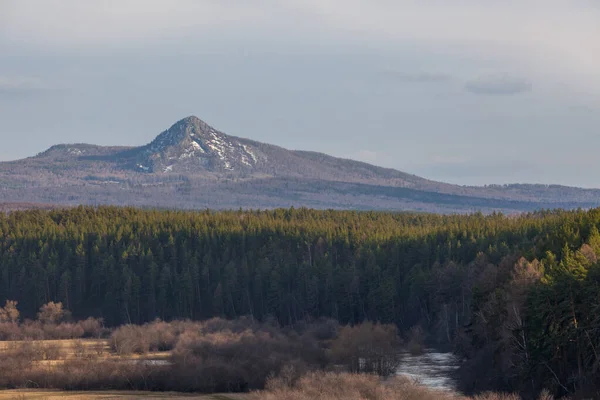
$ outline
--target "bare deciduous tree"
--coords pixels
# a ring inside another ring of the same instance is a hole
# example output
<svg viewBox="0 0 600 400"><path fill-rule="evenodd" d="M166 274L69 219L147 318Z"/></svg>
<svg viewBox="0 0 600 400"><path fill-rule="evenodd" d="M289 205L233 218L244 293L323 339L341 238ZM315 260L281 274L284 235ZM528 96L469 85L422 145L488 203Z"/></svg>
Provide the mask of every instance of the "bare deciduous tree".
<svg viewBox="0 0 600 400"><path fill-rule="evenodd" d="M16 301L6 300L5 306L2 308L0 308L0 322L17 322L19 318L20 314L17 308L18 302Z"/></svg>
<svg viewBox="0 0 600 400"><path fill-rule="evenodd" d="M50 302L43 305L37 315L39 321L49 324L55 324L63 320L67 315L67 311L63 308L63 304L60 302L56 303L54 302Z"/></svg>
<svg viewBox="0 0 600 400"><path fill-rule="evenodd" d="M392 325L374 324L370 322L367 322L353 327L347 326L341 329L338 338L333 342L331 351L335 362L346 365L350 372L363 372L376 373L382 376L387 376L393 374L397 368L399 361L399 354L398 350L399 340L396 326Z"/></svg>

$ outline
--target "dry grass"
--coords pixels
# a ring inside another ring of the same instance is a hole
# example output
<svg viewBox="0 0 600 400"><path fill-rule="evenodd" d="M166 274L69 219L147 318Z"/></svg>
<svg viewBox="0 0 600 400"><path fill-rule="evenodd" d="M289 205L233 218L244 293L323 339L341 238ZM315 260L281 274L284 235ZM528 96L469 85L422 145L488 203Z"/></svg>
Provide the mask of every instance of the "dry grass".
<svg viewBox="0 0 600 400"><path fill-rule="evenodd" d="M309 373L294 383L282 378L272 379L268 384L267 390L250 395L253 400L277 400L281 399L294 400L432 400L464 400L464 398L445 392L433 391L418 385L405 378L393 378L383 383L378 376L362 374L334 373Z"/></svg>
<svg viewBox="0 0 600 400"><path fill-rule="evenodd" d="M171 352L151 352L143 354L132 354L125 356L120 356L112 351L109 339L69 339L67 340L47 340L25 341L0 341L0 357L5 353L27 347L34 348L38 352L44 353L45 356L41 356L37 363L47 365L59 365L68 360L87 358L88 359L119 361L142 360L166 360L170 358L172 354ZM53 355L48 357L49 353Z"/></svg>
<svg viewBox="0 0 600 400"><path fill-rule="evenodd" d="M249 395L239 394L194 395L189 395L178 393L135 392L116 391L88 392L75 392L53 391L31 390L6 390L0 392L0 400L57 400L61 399L76 400L126 400L149 399L188 400L247 400Z"/></svg>
<svg viewBox="0 0 600 400"><path fill-rule="evenodd" d="M487 393L471 398L443 391L437 391L429 389L403 377L396 377L383 381L378 376L362 374L312 372L304 376L295 382L284 375L270 380L265 391L256 392L249 395L251 400L387 400L522 400L518 395L498 393ZM538 400L553 400L553 397L545 393L540 396Z"/></svg>
<svg viewBox="0 0 600 400"><path fill-rule="evenodd" d="M75 400L118 399L128 400L141 399L256 400L519 400L518 396L506 394L484 394L471 399L447 392L433 391L405 378L395 377L384 380L375 375L325 372L321 369L330 365L323 342L330 343L337 330L323 323L296 331L284 331L269 325L261 325L248 320L228 321L216 319L200 323L183 321L168 324L158 321L139 327L121 327L108 339L33 340L0 342L0 374L2 388L39 388L0 391L0 400L45 400L66 399ZM350 336L343 344L332 347L344 356L340 349L351 347L366 347L363 342L370 343L374 328L367 326L365 338ZM188 394L155 391L176 391L204 393L243 392L264 388L266 383L266 390L244 394ZM168 360L168 363L130 362L133 360ZM350 361L360 358L360 354L350 353ZM545 395L538 400L552 400L551 396ZM374 361L386 361L380 357Z"/></svg>
<svg viewBox="0 0 600 400"><path fill-rule="evenodd" d="M82 345L86 350L92 350L101 349L108 353L110 350L108 339L68 339L66 340L45 340L23 341L0 341L0 352L12 349L19 346L42 344L46 346L54 346L60 348L67 355L74 355Z"/></svg>

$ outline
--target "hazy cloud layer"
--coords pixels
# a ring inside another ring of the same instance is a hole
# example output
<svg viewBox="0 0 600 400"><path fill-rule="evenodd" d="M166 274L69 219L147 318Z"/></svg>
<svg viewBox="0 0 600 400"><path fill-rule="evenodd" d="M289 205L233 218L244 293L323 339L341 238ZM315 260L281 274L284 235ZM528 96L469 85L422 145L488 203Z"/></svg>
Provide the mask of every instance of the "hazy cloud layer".
<svg viewBox="0 0 600 400"><path fill-rule="evenodd" d="M455 79L451 74L440 72L424 71L410 72L394 69L389 67L382 70L383 75L391 80L399 82L416 83L439 83L450 82Z"/></svg>
<svg viewBox="0 0 600 400"><path fill-rule="evenodd" d="M31 77L13 76L0 76L0 93L21 93L34 91L43 90L47 89L47 87L40 79Z"/></svg>
<svg viewBox="0 0 600 400"><path fill-rule="evenodd" d="M465 83L465 89L471 93L483 95L514 95L528 92L532 90L532 84L526 80L521 78L513 77L501 74L495 74L493 75L488 75L480 76Z"/></svg>

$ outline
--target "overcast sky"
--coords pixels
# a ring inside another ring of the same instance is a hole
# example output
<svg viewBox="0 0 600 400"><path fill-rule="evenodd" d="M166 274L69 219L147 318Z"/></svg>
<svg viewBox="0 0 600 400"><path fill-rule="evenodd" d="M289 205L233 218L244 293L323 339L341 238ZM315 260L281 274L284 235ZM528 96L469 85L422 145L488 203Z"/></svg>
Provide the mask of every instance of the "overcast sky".
<svg viewBox="0 0 600 400"><path fill-rule="evenodd" d="M54 144L82 142L105 145L143 145L183 116L195 115L223 132L295 149L313 150L387 166L435 179L462 184L533 182L600 187L600 1L594 0L245 0L0 0L0 161L31 156Z"/></svg>

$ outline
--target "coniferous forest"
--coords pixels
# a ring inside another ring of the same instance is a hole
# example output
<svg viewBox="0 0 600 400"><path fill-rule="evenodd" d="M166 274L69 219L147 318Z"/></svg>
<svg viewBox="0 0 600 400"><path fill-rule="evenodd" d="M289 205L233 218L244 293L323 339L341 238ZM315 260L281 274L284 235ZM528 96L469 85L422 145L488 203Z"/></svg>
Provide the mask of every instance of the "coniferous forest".
<svg viewBox="0 0 600 400"><path fill-rule="evenodd" d="M76 318L101 317L108 326L162 320L248 317L285 326L322 317L333 318L346 325L369 321L396 324L401 332L421 332L431 344L450 346L465 359L459 372L461 389L468 393L486 390L504 390L537 393L544 387L561 396L600 387L600 232L600 209L585 211L542 211L518 216L490 215L443 215L286 209L269 211L187 212L108 207L82 207L70 209L18 211L0 215L0 301L17 300L22 317L33 318L41 306L51 301L62 302Z"/></svg>

